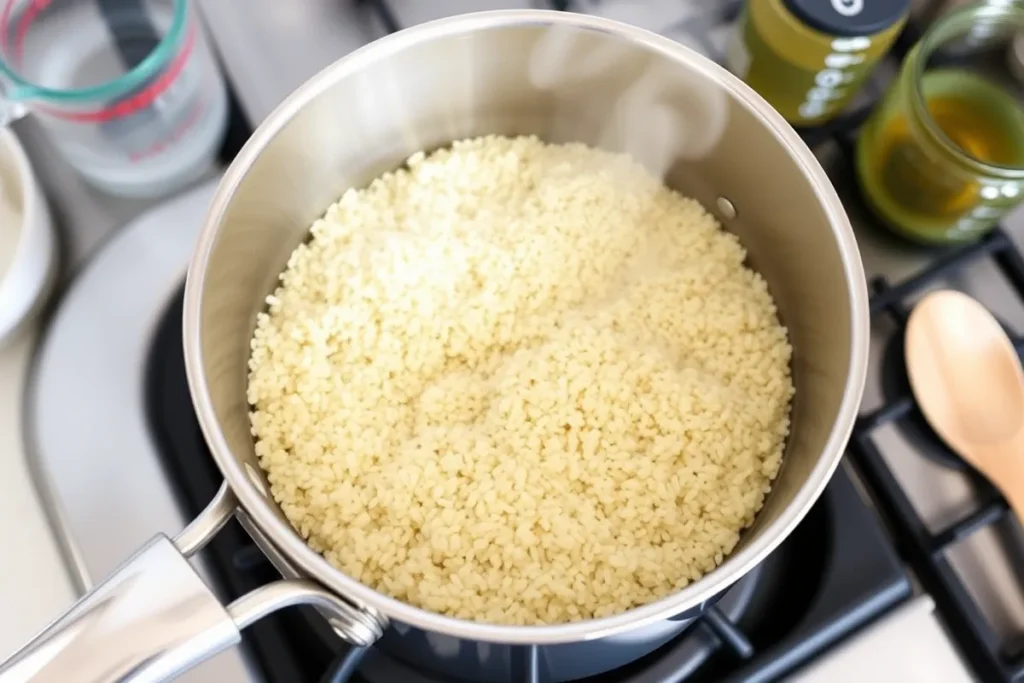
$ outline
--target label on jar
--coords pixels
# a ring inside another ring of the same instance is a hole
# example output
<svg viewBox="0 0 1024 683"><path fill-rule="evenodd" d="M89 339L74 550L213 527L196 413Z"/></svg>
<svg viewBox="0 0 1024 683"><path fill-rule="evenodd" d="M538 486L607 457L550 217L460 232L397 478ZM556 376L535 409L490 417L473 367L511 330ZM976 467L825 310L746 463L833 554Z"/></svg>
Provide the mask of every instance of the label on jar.
<svg viewBox="0 0 1024 683"><path fill-rule="evenodd" d="M874 65L888 49L902 29L906 0L879 0L879 4L858 4L838 0L835 6L828 0L759 0L747 3L742 35L749 55L743 78L794 125L810 125L823 122L846 106L855 96ZM801 16L806 15L820 19L823 5L832 18L849 28L864 27L861 31L827 32L802 21ZM745 66L743 58L736 58L735 69Z"/></svg>
<svg viewBox="0 0 1024 683"><path fill-rule="evenodd" d="M858 80L858 73L862 71L868 57L867 52L872 45L872 39L863 35L858 37L837 37L831 41L831 50L822 60L823 68L813 75L813 85L806 93L798 109L800 115L806 119L815 119L829 112L836 103L846 101L851 95L850 86Z"/></svg>

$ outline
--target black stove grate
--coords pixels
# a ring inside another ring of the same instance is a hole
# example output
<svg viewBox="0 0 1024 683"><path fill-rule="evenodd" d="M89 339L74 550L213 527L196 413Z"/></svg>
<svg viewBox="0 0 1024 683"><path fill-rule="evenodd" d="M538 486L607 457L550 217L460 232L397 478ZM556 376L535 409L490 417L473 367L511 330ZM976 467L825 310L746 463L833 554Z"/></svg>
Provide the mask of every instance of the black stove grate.
<svg viewBox="0 0 1024 683"><path fill-rule="evenodd" d="M1024 653L1019 642L1006 642L994 630L947 558L946 551L981 529L1000 522L1009 512L1006 503L989 482L970 467L963 469L981 500L974 510L937 532L930 531L890 470L875 440L875 432L883 426L922 419L911 392L896 396L887 396L883 406L859 418L851 439L850 454L860 473L870 487L896 538L898 545L918 575L924 587L934 598L949 628L972 665L985 681L1010 683L1024 678ZM898 324L900 334L909 314L908 299L922 293L930 285L980 259L990 259L1024 301L1024 258L1004 230L999 228L978 242L958 249L938 260L930 267L901 283L891 284L882 277L871 281L870 309L873 319L887 317ZM1015 339L1018 352L1024 351L1024 340Z"/></svg>
<svg viewBox="0 0 1024 683"><path fill-rule="evenodd" d="M848 455L881 510L901 552L931 596L961 650L983 681L1011 683L1024 680L1024 637L1007 641L994 630L945 553L957 544L982 529L1001 522L1009 515L1009 508L1002 496L986 479L957 456L932 432L916 403L901 366L899 379L887 375L883 406L859 416L851 437ZM893 283L880 276L869 281L869 307L873 326L885 318L895 324L894 338L888 353L902 354L902 335L915 297L924 293L929 287L984 259L990 259L1020 299L1024 302L1024 257L1002 226L978 241L941 252L929 267L900 282ZM965 474L979 501L975 509L935 533L930 530L888 466L875 438L876 431L893 424L912 434L924 431L936 442L921 444L919 455ZM852 169L856 131L869 115L871 106L843 117L823 138L817 129L803 136L810 146L831 139ZM887 59L900 62L920 37L922 28L909 24ZM1024 339L1016 337L1013 342L1019 354L1024 353Z"/></svg>
<svg viewBox="0 0 1024 683"><path fill-rule="evenodd" d="M848 450L849 457L885 517L899 550L934 600L939 611L969 663L984 681L1012 683L1024 680L1024 636L1007 641L996 632L945 555L949 549L981 529L1001 522L1009 513L1008 505L993 485L940 442L923 444L919 454L965 474L979 499L976 509L937 532L931 532L888 466L874 438L877 430L893 423L912 433L926 430L933 436L904 377L899 383L899 391L892 391L893 382L887 382L884 405L859 417L852 434ZM926 291L928 287L985 258L993 262L1020 299L1024 302L1024 257L1005 230L1000 226L979 241L942 251L930 266L897 284L879 276L869 281L869 307L873 326L884 317L895 323L900 347L889 349L902 355L902 334L912 307L910 300ZM855 160L854 138L873 108L873 104L844 115L819 128L799 132L810 147L832 142L852 169ZM910 22L886 59L899 64L920 37L923 29ZM1018 354L1024 355L1024 338L1013 338Z"/></svg>
<svg viewBox="0 0 1024 683"><path fill-rule="evenodd" d="M918 454L964 473L980 499L976 509L937 532L931 532L887 464L874 437L877 430L892 423L912 432L929 429L904 378L898 391L892 391L893 382L887 382L884 405L859 417L852 434L847 454L881 510L903 556L935 601L937 608L971 666L986 681L1012 683L1024 680L1024 638L1007 642L997 634L945 554L948 550L979 530L1002 521L1010 511L1005 501L990 483L940 442L923 444ZM909 300L980 259L990 259L1024 302L1024 257L1004 229L999 227L977 242L944 250L928 268L896 284L878 276L869 283L872 326L885 317L896 324L896 334L901 337L912 307ZM870 113L870 106L840 117L824 127L799 132L810 147L832 142L852 169L855 134ZM900 59L912 42L899 41L889 59ZM1013 339L1018 352L1024 354L1024 338ZM902 354L902 343L889 351Z"/></svg>

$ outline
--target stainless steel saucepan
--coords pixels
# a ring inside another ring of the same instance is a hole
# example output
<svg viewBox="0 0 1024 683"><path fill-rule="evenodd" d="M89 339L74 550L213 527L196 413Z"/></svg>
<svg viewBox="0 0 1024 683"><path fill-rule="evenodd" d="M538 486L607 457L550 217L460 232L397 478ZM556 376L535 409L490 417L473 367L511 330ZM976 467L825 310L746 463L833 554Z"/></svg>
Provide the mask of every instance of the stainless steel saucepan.
<svg viewBox="0 0 1024 683"><path fill-rule="evenodd" d="M342 639L362 646L373 643L443 674L486 680L514 680L515 663L524 651L549 681L565 680L612 668L649 652L681 631L702 608L772 552L805 516L837 466L856 416L865 377L869 328L866 285L858 250L842 205L815 158L785 121L748 87L717 65L673 41L616 22L577 14L540 11L503 11L457 16L402 31L350 54L309 80L267 117L227 171L211 205L189 269L184 304L184 349L194 408L226 484L208 508L174 540L160 535L3 666L0 681L153 681L167 679L240 640L239 629L286 604L311 604L322 610ZM389 598L334 569L294 531L271 496L254 452L246 400L246 366L253 323L291 252L306 236L308 226L349 187L363 185L417 151L488 133L535 134L552 142L575 141L631 153L672 186L704 203L749 249L751 265L765 275L792 338L796 395L784 466L764 507L733 553L718 569L669 597L615 616L553 626L499 626L445 617ZM224 607L196 574L187 560L235 514L286 577Z"/></svg>

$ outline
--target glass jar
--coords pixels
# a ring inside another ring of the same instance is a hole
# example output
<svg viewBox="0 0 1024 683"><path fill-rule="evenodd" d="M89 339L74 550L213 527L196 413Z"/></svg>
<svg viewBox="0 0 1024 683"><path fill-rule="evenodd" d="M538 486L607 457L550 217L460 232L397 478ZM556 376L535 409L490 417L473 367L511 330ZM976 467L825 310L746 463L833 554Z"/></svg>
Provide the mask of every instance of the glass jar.
<svg viewBox="0 0 1024 683"><path fill-rule="evenodd" d="M194 0L78 0L48 1L0 0L0 125L29 113L39 122L69 163L94 185L117 196L156 197L182 189L213 168L228 122L227 92L215 58L205 38Z"/></svg>
<svg viewBox="0 0 1024 683"><path fill-rule="evenodd" d="M945 15L963 6L978 3L978 0L917 0L912 8L911 19L914 26L922 30ZM987 33L992 27L983 23L976 24L964 38L964 47L971 48L983 47L992 39L998 40L999 36L992 36ZM1011 5L1021 0L984 0L984 4L995 5Z"/></svg>
<svg viewBox="0 0 1024 683"><path fill-rule="evenodd" d="M932 25L908 55L898 77L862 131L857 142L857 173L866 199L877 215L896 232L920 242L941 244L973 241L992 229L1002 217L1024 199L1024 107L1001 60L992 60L990 48L967 55L957 48L958 60L948 60L949 49L961 46L980 30L1006 44L1024 27L1024 4L976 3L951 12ZM934 59L945 52L946 58Z"/></svg>

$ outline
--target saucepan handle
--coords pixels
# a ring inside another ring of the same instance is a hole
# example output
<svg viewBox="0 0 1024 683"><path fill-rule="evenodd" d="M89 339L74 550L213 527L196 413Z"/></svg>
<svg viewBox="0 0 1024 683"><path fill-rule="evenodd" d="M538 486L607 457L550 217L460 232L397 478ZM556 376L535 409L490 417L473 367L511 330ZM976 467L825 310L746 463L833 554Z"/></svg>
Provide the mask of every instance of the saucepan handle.
<svg viewBox="0 0 1024 683"><path fill-rule="evenodd" d="M356 607L308 579L289 579L268 584L224 607L188 561L188 557L201 549L234 514L238 502L225 484L210 505L173 541L162 534L153 538L129 560L0 667L0 683L153 683L170 679L240 641L241 629L278 609L296 604L312 605L328 616L338 633L354 645L367 646L379 638L385 625L382 619Z"/></svg>

